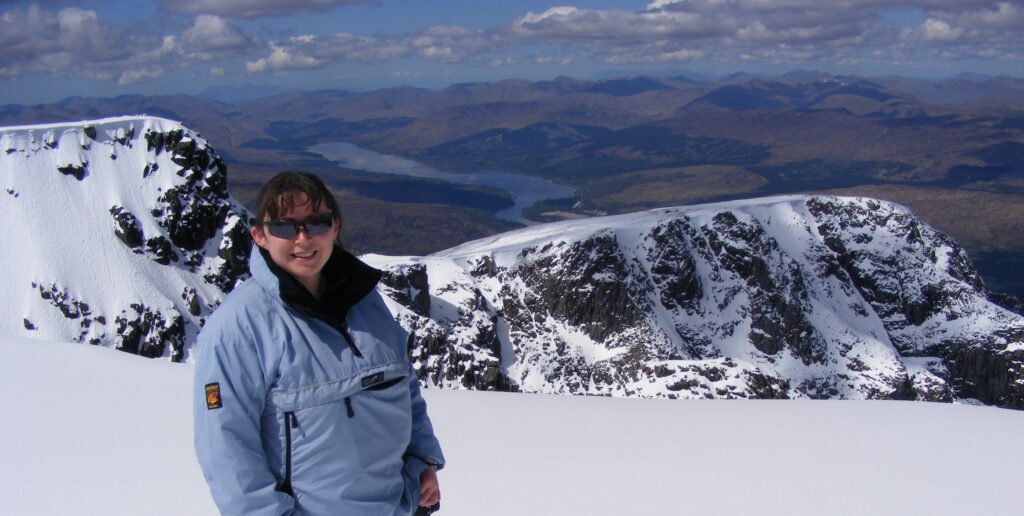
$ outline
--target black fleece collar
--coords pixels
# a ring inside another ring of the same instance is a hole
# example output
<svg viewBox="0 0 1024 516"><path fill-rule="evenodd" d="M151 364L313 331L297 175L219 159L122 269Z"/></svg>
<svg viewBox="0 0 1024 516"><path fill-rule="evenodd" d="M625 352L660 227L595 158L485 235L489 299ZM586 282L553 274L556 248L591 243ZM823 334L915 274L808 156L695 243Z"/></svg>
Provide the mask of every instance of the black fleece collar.
<svg viewBox="0 0 1024 516"><path fill-rule="evenodd" d="M300 283L293 276L273 262L268 252L260 247L260 251L270 270L278 279L281 298L289 307L319 318L335 326L339 323L343 324L350 308L375 289L382 276L382 272L369 266L336 244L322 271L324 288L319 301Z"/></svg>

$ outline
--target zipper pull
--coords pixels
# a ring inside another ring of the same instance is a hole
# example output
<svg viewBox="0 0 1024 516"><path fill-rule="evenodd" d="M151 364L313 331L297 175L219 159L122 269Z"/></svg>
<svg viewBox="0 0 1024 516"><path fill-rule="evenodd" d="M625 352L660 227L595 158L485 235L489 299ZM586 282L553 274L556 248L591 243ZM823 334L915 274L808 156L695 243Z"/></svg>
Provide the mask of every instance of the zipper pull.
<svg viewBox="0 0 1024 516"><path fill-rule="evenodd" d="M343 322L341 327L340 332L352 351L353 355L359 358L363 357L362 353L356 345L353 338L349 332L347 327L347 323Z"/></svg>
<svg viewBox="0 0 1024 516"><path fill-rule="evenodd" d="M354 411L351 400L351 397L345 397L344 401L346 408L347 416L350 418L354 417Z"/></svg>
<svg viewBox="0 0 1024 516"><path fill-rule="evenodd" d="M294 429L298 428L298 422L297 418L293 412L288 412L287 415L289 416L290 422L290 426L293 430Z"/></svg>

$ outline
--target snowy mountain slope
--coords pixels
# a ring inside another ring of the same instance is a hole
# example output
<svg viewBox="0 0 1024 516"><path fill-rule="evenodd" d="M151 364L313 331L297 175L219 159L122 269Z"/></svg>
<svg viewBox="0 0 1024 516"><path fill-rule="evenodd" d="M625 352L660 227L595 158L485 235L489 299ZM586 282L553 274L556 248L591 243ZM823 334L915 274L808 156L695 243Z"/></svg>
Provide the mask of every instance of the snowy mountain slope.
<svg viewBox="0 0 1024 516"><path fill-rule="evenodd" d="M427 257L366 257L387 272L383 288L398 319L421 338L415 356L425 383L450 388L674 398L873 398L943 400L967 398L1006 407L1024 408L1024 318L993 303L963 249L898 206L868 199L793 196L673 209L536 226L471 243ZM128 117L76 123L0 129L0 263L7 301L0 319L0 334L104 344L138 354L184 360L205 317L245 273L248 242L245 210L229 197L223 165L206 141L176 122L150 117Z"/></svg>
<svg viewBox="0 0 1024 516"><path fill-rule="evenodd" d="M247 236L245 210L228 196L224 165L204 139L173 121L139 116L63 124L0 128L0 221L0 283L4 284L5 305L0 322L0 334L113 345L128 352L181 360L205 317L246 270Z"/></svg>
<svg viewBox="0 0 1024 516"><path fill-rule="evenodd" d="M1024 458L1019 441L1024 432L1024 412L951 404L887 402L820 401L812 402L643 400L428 390L423 391L438 435L449 464L440 474L443 516L692 514L789 516L926 514L931 516L1020 514L1018 470ZM4 514L63 515L210 515L217 514L191 450L191 366L142 359L96 347L0 336L0 392L15 420L0 427L0 482L4 487Z"/></svg>
<svg viewBox="0 0 1024 516"><path fill-rule="evenodd" d="M425 258L366 256L370 263L387 270L385 292L396 301L391 308L405 326L417 333L422 344L417 355L425 380L442 387L670 398L817 398L950 400L969 397L1002 406L1024 408L1024 318L993 303L963 250L901 207L869 199L793 196L671 209L537 226L470 243Z"/></svg>

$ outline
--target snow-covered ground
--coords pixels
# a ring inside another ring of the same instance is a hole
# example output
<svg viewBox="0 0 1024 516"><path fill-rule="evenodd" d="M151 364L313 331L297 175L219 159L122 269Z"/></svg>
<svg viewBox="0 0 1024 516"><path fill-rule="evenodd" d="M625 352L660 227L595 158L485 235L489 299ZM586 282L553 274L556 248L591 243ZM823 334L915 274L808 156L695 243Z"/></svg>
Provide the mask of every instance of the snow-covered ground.
<svg viewBox="0 0 1024 516"><path fill-rule="evenodd" d="M1024 513L1019 486L1024 457L1024 413L987 407L911 402L803 401L699 401L620 399L432 390L424 393L450 466L440 473L443 515L748 515L1015 515ZM216 513L192 452L190 402L191 366L135 357L107 348L0 336L0 390L7 413L0 431L0 483L4 492L2 513L44 515L135 514L199 515Z"/></svg>

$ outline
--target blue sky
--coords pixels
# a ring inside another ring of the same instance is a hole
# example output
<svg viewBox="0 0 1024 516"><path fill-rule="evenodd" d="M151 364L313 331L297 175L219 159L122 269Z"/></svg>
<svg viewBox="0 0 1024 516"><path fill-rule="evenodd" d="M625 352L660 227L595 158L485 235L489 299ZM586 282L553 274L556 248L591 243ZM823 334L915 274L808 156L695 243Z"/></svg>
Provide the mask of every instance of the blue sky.
<svg viewBox="0 0 1024 516"><path fill-rule="evenodd" d="M0 104L50 102L69 96L111 96L123 94L198 94L212 87L261 85L295 89L337 88L357 91L404 85L439 87L458 82L522 78L536 80L565 75L582 79L648 73L780 73L797 68L847 74L947 77L963 72L1024 77L1024 0L601 0L593 1L375 0L138 0L37 2L0 0Z"/></svg>

